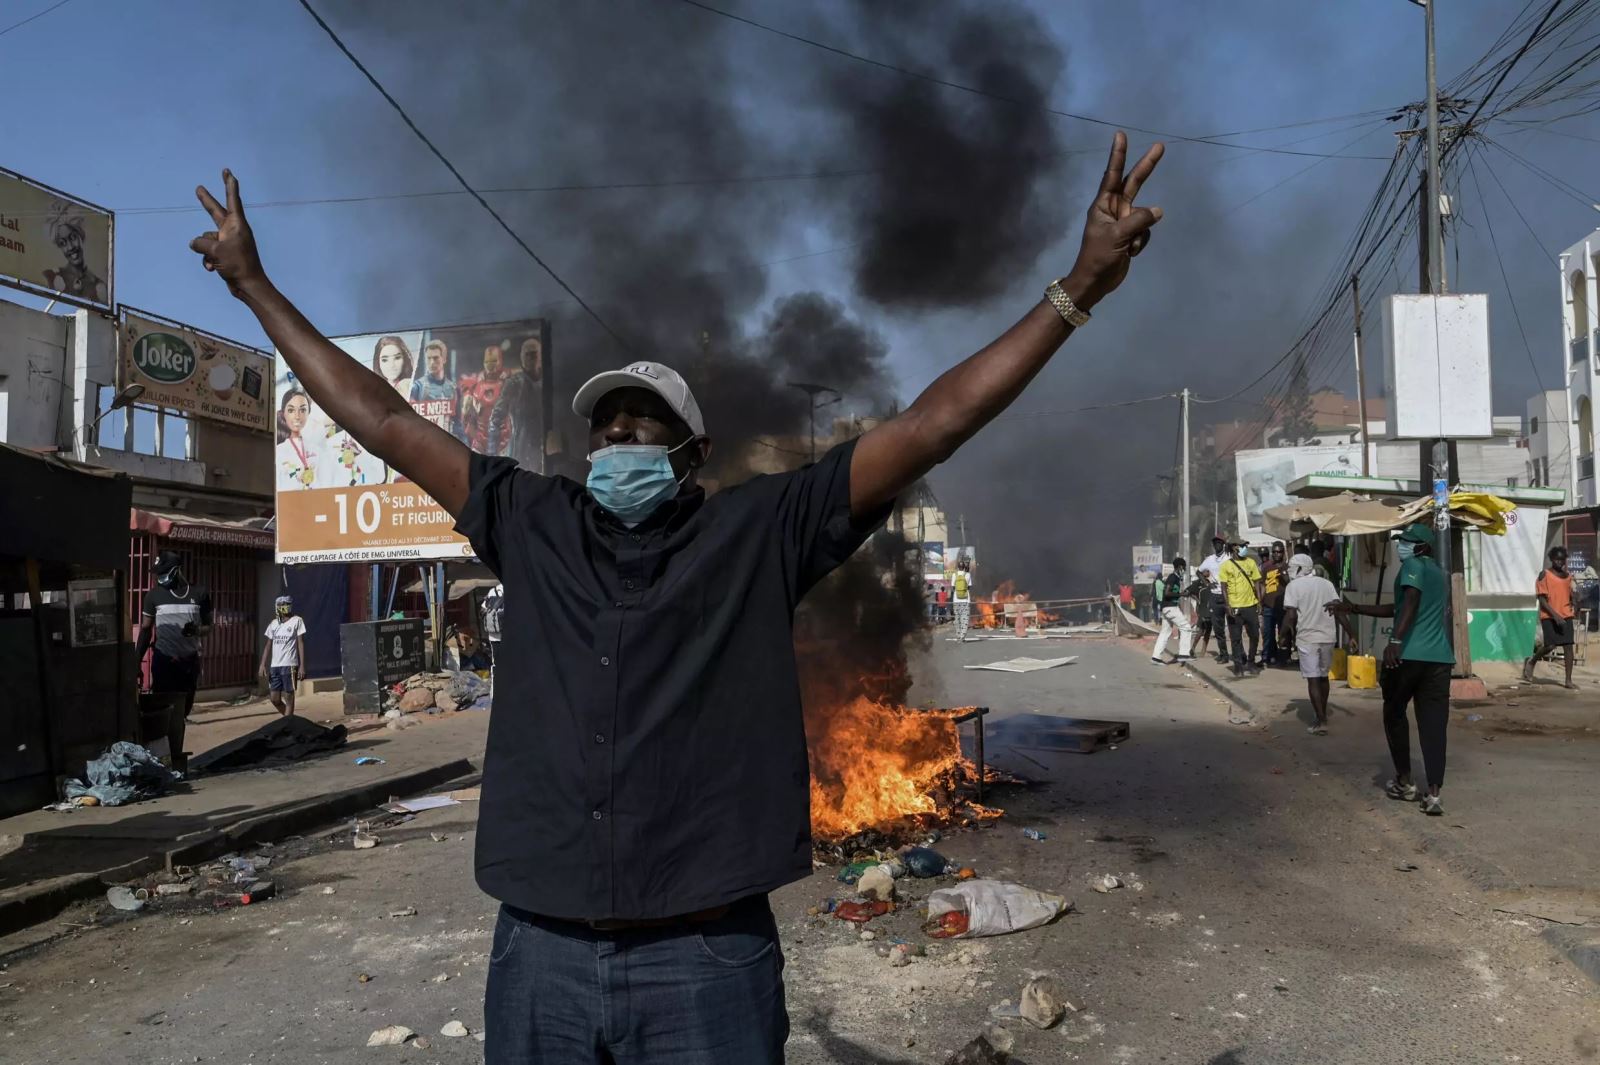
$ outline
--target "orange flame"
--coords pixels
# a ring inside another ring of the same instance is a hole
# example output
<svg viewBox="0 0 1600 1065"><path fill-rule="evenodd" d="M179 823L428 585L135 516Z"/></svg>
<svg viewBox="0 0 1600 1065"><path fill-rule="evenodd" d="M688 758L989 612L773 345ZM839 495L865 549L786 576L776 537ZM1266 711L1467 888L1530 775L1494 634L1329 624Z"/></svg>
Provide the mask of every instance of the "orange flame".
<svg viewBox="0 0 1600 1065"><path fill-rule="evenodd" d="M933 793L963 760L957 729L950 714L936 711L921 712L879 703L860 697L807 720L812 773L810 785L812 832L820 838L843 838L867 828L885 826L913 815L942 813Z"/></svg>

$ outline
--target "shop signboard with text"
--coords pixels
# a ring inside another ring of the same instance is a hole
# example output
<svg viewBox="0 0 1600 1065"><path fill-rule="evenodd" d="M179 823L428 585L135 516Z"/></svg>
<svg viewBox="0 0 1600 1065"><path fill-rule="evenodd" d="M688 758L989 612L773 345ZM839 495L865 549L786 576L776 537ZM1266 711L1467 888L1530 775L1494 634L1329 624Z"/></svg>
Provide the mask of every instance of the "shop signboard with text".
<svg viewBox="0 0 1600 1065"><path fill-rule="evenodd" d="M264 432L270 428L268 384L273 366L269 354L148 313L122 308L119 325L120 386L141 385L140 403L174 409L191 416Z"/></svg>
<svg viewBox="0 0 1600 1065"><path fill-rule="evenodd" d="M1161 577L1163 566L1163 550L1160 545L1145 544L1132 546L1133 579L1135 583L1152 583Z"/></svg>
<svg viewBox="0 0 1600 1065"><path fill-rule="evenodd" d="M1360 477L1362 448L1358 444L1325 446L1302 446L1239 451L1235 454L1238 513L1242 516L1240 533L1253 542L1264 539L1263 518L1265 510L1299 501L1286 489L1296 479L1310 475Z"/></svg>
<svg viewBox="0 0 1600 1065"><path fill-rule="evenodd" d="M112 266L114 219L111 212L0 167L0 283L80 305L109 309L112 304Z"/></svg>
<svg viewBox="0 0 1600 1065"><path fill-rule="evenodd" d="M275 365L277 556L281 563L463 558L473 554L469 543L453 530L454 518L398 470L366 450L304 392L280 352ZM544 472L551 397L548 321L536 319L516 322L401 330L333 339L335 344L396 390L416 412L479 453L514 457L521 467Z"/></svg>

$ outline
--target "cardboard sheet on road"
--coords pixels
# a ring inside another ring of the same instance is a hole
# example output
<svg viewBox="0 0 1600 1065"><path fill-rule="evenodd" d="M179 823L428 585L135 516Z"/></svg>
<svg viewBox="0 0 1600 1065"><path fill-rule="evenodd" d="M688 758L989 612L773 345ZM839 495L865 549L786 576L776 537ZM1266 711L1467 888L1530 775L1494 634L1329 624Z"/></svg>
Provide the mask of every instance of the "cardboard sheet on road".
<svg viewBox="0 0 1600 1065"><path fill-rule="evenodd" d="M1044 659L1021 657L989 663L963 666L968 670L983 670L1021 673L1049 669L1073 663L1079 659L1076 655L1058 658Z"/></svg>

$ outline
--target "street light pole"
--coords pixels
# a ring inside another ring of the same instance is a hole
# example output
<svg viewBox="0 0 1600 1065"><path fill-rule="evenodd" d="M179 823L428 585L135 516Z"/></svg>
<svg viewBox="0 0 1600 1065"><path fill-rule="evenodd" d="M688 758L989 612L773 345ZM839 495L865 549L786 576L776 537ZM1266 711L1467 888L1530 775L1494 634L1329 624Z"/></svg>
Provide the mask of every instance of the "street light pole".
<svg viewBox="0 0 1600 1065"><path fill-rule="evenodd" d="M1427 255L1429 291L1436 295L1444 293L1448 287L1446 283L1442 225L1440 216L1442 195L1438 130L1438 99L1436 75L1434 0L1422 0L1425 13L1426 69L1427 90L1426 105L1427 178L1428 195L1425 207L1427 214Z"/></svg>
<svg viewBox="0 0 1600 1065"><path fill-rule="evenodd" d="M1181 393L1181 403L1180 426L1182 463L1181 468L1181 503L1179 519L1181 557L1189 561L1191 546L1190 513L1190 389L1184 388Z"/></svg>
<svg viewBox="0 0 1600 1065"><path fill-rule="evenodd" d="M820 406L829 406L842 400L842 394L829 386L791 381L789 385L807 394L809 403L810 441L810 460L813 464L817 459L816 449L816 414ZM817 402L822 393L831 394L832 398L822 403Z"/></svg>

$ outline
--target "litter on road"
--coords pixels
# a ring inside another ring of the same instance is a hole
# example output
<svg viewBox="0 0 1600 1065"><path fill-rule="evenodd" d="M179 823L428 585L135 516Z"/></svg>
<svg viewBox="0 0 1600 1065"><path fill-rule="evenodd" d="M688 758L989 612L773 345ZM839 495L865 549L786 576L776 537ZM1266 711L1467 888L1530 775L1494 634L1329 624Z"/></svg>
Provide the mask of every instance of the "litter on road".
<svg viewBox="0 0 1600 1065"><path fill-rule="evenodd" d="M65 781L64 793L67 800L92 799L101 806L117 806L166 794L172 790L172 785L183 779L181 774L165 766L147 749L131 742L119 741L110 746L100 757L88 762L85 767L85 781L74 778Z"/></svg>
<svg viewBox="0 0 1600 1065"><path fill-rule="evenodd" d="M969 670L982 670L1021 673L1050 669L1078 662L1078 655L1057 658L1043 659L1028 657L1021 657L984 664L966 665L962 668Z"/></svg>
<svg viewBox="0 0 1600 1065"><path fill-rule="evenodd" d="M446 1023L440 1030L441 1035L452 1038L460 1038L468 1036L470 1032L468 1028L458 1020L453 1020Z"/></svg>
<svg viewBox="0 0 1600 1065"><path fill-rule="evenodd" d="M394 813L416 813L444 807L459 805L459 801L446 794L437 794L417 798L398 800L383 806L386 811Z"/></svg>
<svg viewBox="0 0 1600 1065"><path fill-rule="evenodd" d="M952 887L933 891L928 898L929 935L938 938L971 938L1006 934L1047 924L1072 908L1071 902L1062 896L1038 891L1017 884L990 880L970 880Z"/></svg>

